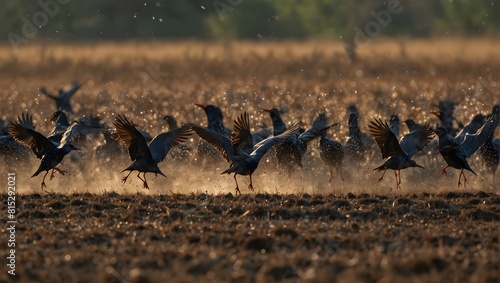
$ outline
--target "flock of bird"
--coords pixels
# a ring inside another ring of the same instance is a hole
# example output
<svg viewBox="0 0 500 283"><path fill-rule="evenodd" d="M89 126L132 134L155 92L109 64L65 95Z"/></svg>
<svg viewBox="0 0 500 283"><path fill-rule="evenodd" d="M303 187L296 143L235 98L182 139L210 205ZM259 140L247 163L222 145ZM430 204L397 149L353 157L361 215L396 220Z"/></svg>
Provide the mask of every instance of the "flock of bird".
<svg viewBox="0 0 500 283"><path fill-rule="evenodd" d="M455 103L447 101L439 101L439 111L431 112L439 118L440 123L435 129L428 124L419 125L410 119L404 121L410 132L399 140L399 117L393 114L389 121L374 118L368 125L372 137L362 132L359 127L359 112L354 105L348 107L348 121L349 137L344 144L329 138L327 132L340 123L329 123L325 114L319 114L308 129L301 130L297 121L289 126L283 121L280 111L275 108L262 110L269 113L272 123L272 131L263 126L257 133L251 133L250 119L247 112L241 113L234 121L234 126L231 130L224 126L222 111L217 106L196 104L205 111L207 118L207 128L190 123L178 127L175 119L171 116L164 116L169 125L169 131L159 134L153 138L146 132L138 129L136 125L124 115L118 114L113 120L114 129L101 123L98 118L83 118L70 124L66 113L73 114L70 100L82 84L74 83L69 91L61 90L58 96L50 94L42 87L40 92L55 101L57 109L51 119L56 125L52 133L46 136L35 130L32 115L23 112L16 120L4 125L0 137L0 152L4 158L26 158L27 147L42 161L32 178L45 171L41 184L42 191L46 186L45 179L49 172L51 180L56 172L63 175L67 172L56 167L70 151L81 149L73 145L73 140L83 138L96 131L103 134L106 143L95 149L97 155L106 147L114 155L122 154L125 147L133 163L123 170L129 172L122 180L124 184L133 171L138 171L137 177L143 182L143 187L149 189L146 173L165 175L157 165L164 160L171 149L187 141L193 133L201 137L197 152L200 162L209 163L222 157L231 165L221 174L234 174L237 194L241 194L236 175L248 175L250 179L249 189L253 191L252 176L265 154L273 148L280 168L291 175L295 168L303 168L302 159L306 152L311 141L319 138L319 149L320 157L329 169L330 177L329 182L333 180L335 171L339 173L341 180L345 179L344 173L345 161L347 157L354 166L364 160L366 151L373 151L371 146L374 142L380 150L384 163L373 170L383 172L378 182L382 181L387 170L394 170L398 189L401 184L401 170L411 167L424 168L411 158L428 147L434 146L440 153L447 165L440 171L444 175L449 166L460 170L458 186L467 184L464 169L476 174L466 160L479 149L488 170L493 176L494 181L499 161L500 141L493 135L499 119L499 105L495 105L490 115L477 114L469 124L463 125L453 115ZM430 146L435 134L438 138L438 142ZM123 141L124 147L117 144L117 140ZM459 128L454 127L455 121Z"/></svg>

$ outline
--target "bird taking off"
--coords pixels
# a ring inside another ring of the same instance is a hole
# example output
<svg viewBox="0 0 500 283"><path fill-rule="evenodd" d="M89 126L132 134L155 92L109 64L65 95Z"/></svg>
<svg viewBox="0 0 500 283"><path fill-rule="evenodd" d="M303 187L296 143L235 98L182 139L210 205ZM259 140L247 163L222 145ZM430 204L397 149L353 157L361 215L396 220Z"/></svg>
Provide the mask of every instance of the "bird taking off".
<svg viewBox="0 0 500 283"><path fill-rule="evenodd" d="M376 119L370 122L369 129L382 153L382 158L388 158L382 165L374 169L374 171L384 171L378 182L382 181L386 171L389 169L395 170L397 188L400 189L401 179L400 170L411 167L415 167L424 168L411 159L413 155L424 149L430 142L433 137L434 133L430 128L428 124L423 127L404 136L399 143L397 139L387 122L380 119Z"/></svg>
<svg viewBox="0 0 500 283"><path fill-rule="evenodd" d="M439 140L438 148L443 158L447 164L441 171L441 174L446 174L446 168L451 167L461 170L459 175L458 186L462 185L461 178L463 175L465 188L467 180L463 171L465 169L477 175L471 168L466 159L479 149L480 146L484 144L493 133L495 126L494 116L490 116L487 120L477 131L475 134L465 134L465 136L459 140L459 136L455 137L450 136L444 127L438 127L436 130Z"/></svg>
<svg viewBox="0 0 500 283"><path fill-rule="evenodd" d="M79 149L71 144L71 136L77 131L79 126L78 123L73 123L66 129L58 146L57 146L42 134L36 131L33 122L32 116L26 113L23 113L16 122L12 122L9 126L9 133L19 142L31 148L33 152L41 161L40 165L36 172L31 176L32 178L38 175L41 171L46 171L41 184L42 191L46 188L45 179L50 170L53 170L50 179L52 180L56 171L63 175L67 172L56 167L70 151Z"/></svg>
<svg viewBox="0 0 500 283"><path fill-rule="evenodd" d="M135 125L131 122L123 115L118 115L115 119L113 123L116 128L116 132L125 145L133 163L121 172L130 171L127 176L122 178L123 184L134 170L139 172L137 176L143 183L144 188L149 189L145 174L149 172L162 175L166 177L164 173L158 168L158 163L163 161L171 148L185 142L192 133L192 130L187 126L183 126L158 135L148 144L142 134L136 129ZM143 173L143 178L140 177L140 173Z"/></svg>
<svg viewBox="0 0 500 283"><path fill-rule="evenodd" d="M70 101L74 94L80 89L83 84L76 81L77 82L73 82L70 89L66 91L62 89L59 90L59 94L57 96L52 94L48 93L45 87L40 87L40 92L46 96L50 98L56 102L56 110L60 110L65 111L72 114L73 112L72 105L71 107Z"/></svg>

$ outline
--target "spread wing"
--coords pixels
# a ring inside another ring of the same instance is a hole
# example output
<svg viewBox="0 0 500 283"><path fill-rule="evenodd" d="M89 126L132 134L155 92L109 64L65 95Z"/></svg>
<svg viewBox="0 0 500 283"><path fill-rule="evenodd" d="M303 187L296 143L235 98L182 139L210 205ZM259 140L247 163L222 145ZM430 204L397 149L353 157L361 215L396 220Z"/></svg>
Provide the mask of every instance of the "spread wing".
<svg viewBox="0 0 500 283"><path fill-rule="evenodd" d="M398 156L404 153L396 137L388 125L387 121L384 122L380 119L376 119L370 122L369 129L382 153L382 157L385 158L392 156Z"/></svg>
<svg viewBox="0 0 500 283"><path fill-rule="evenodd" d="M242 152L250 153L253 149L253 139L252 135L250 131L250 127L249 116L247 112L243 112L234 122L234 130L231 136L231 143L233 146L233 153L244 151Z"/></svg>
<svg viewBox="0 0 500 283"><path fill-rule="evenodd" d="M414 131L408 134L403 137L400 143L401 148L408 156L410 158L417 153L427 146L433 138L434 134L433 130L430 127L428 123L421 128Z"/></svg>
<svg viewBox="0 0 500 283"><path fill-rule="evenodd" d="M460 149L466 157L470 157L481 145L485 143L488 138L492 135L495 128L495 123L494 116L491 116L483 125L475 134L466 134L464 141L460 145Z"/></svg>
<svg viewBox="0 0 500 283"><path fill-rule="evenodd" d="M65 93L66 96L71 97L81 88L82 84L77 81L76 81L72 83L71 88L67 91Z"/></svg>
<svg viewBox="0 0 500 283"><path fill-rule="evenodd" d="M129 121L124 115L119 115L115 119L113 123L116 128L116 132L120 138L124 143L129 152L132 161L142 157L152 157L144 136L135 128L134 124Z"/></svg>
<svg viewBox="0 0 500 283"><path fill-rule="evenodd" d="M221 152L224 157L228 162L232 162L233 155L231 154L232 148L231 140L225 136L217 132L201 127L192 124L188 124L191 129L201 138L209 143L220 152Z"/></svg>
<svg viewBox="0 0 500 283"><path fill-rule="evenodd" d="M259 161L265 153L275 145L282 142L295 133L299 130L299 124L300 123L296 122L284 132L282 134L275 136L269 137L256 144L253 151L250 155L256 156Z"/></svg>
<svg viewBox="0 0 500 283"><path fill-rule="evenodd" d="M56 147L53 143L40 133L36 131L33 122L32 116L24 112L20 118L19 116L17 122L11 122L9 126L9 134L15 139L19 142L31 148L31 149L38 158L42 158L45 154L47 150L51 149L55 149Z"/></svg>
<svg viewBox="0 0 500 283"><path fill-rule="evenodd" d="M156 162L160 162L164 160L170 149L186 141L192 133L191 127L185 125L183 126L158 135L149 143L149 150L153 158Z"/></svg>

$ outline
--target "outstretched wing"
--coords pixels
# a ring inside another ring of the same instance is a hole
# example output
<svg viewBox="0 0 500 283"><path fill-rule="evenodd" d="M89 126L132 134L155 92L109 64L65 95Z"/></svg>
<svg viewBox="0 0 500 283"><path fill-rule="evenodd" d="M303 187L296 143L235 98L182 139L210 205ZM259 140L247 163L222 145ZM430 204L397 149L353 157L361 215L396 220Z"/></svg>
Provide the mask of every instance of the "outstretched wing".
<svg viewBox="0 0 500 283"><path fill-rule="evenodd" d="M297 122L291 126L284 132L279 135L275 136L269 137L256 144L253 151L250 155L256 156L259 161L262 157L263 157L265 153L275 145L282 142L295 133L299 130L299 123Z"/></svg>
<svg viewBox="0 0 500 283"><path fill-rule="evenodd" d="M52 95L49 93L47 91L45 87L40 87L39 89L40 93L41 93L50 98L54 100L55 100L59 99L53 95Z"/></svg>
<svg viewBox="0 0 500 283"><path fill-rule="evenodd" d="M171 148L185 142L192 133L192 130L190 126L185 125L183 126L158 135L149 143L149 150L153 158L157 163L163 161Z"/></svg>
<svg viewBox="0 0 500 283"><path fill-rule="evenodd" d="M33 122L32 116L27 113L23 113L21 117L20 116L16 122L11 122L9 126L9 134L13 137L19 142L31 148L31 149L38 158L42 158L45 154L47 150L51 149L55 149L56 147L53 143L40 133L36 131Z"/></svg>
<svg viewBox="0 0 500 283"><path fill-rule="evenodd" d="M247 112L243 112L234 122L234 130L231 135L231 143L234 147L233 152L240 152L242 151L248 153L252 152L253 146L253 138L251 134L250 129L249 116Z"/></svg>
<svg viewBox="0 0 500 283"><path fill-rule="evenodd" d="M479 128L475 134L466 134L463 142L459 145L462 152L467 158L471 156L481 145L485 143L488 138L492 135L495 128L495 120L494 116L490 116L486 122L485 122L481 128Z"/></svg>
<svg viewBox="0 0 500 283"><path fill-rule="evenodd" d="M133 161L139 158L144 157L151 156L148 146L144 137L127 118L123 115L119 115L115 119L113 123L116 128L116 132L120 138L124 143L129 152L129 154L132 160Z"/></svg>
<svg viewBox="0 0 500 283"><path fill-rule="evenodd" d="M408 134L403 137L400 143L401 148L408 156L410 158L417 153L427 146L433 138L434 134L433 130L430 128L429 124L425 124L422 128L416 130Z"/></svg>
<svg viewBox="0 0 500 283"><path fill-rule="evenodd" d="M231 152L232 148L231 140L225 136L217 132L201 127L197 126L193 124L188 124L191 129L201 138L209 143L220 152L221 152L223 156L228 162L232 162L233 156Z"/></svg>
<svg viewBox="0 0 500 283"><path fill-rule="evenodd" d="M376 119L370 122L369 129L382 153L382 157L385 158L392 156L396 156L404 154L395 135L391 130L386 120L384 123L381 119Z"/></svg>
<svg viewBox="0 0 500 283"><path fill-rule="evenodd" d="M71 87L68 91L64 92L67 97L72 97L81 87L83 83L78 83L80 82L76 81L72 83Z"/></svg>

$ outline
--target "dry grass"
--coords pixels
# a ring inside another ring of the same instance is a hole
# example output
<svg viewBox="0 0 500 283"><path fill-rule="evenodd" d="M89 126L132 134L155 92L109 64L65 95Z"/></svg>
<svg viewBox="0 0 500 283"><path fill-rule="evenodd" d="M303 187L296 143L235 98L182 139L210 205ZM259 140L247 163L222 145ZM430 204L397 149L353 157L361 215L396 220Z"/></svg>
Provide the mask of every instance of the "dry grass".
<svg viewBox="0 0 500 283"><path fill-rule="evenodd" d="M451 169L449 176L439 176L439 170L445 163L437 153L415 157L427 169L403 170L403 191L392 191L394 180L391 173L378 185L372 169L383 162L375 149L363 163L346 165L350 178L345 182L328 183L328 171L318 158L317 143L313 142L304 161L305 171L297 170L290 179L275 170L275 161L270 154L254 175L255 193L233 199L234 183L232 177L218 175L228 166L222 161L211 168L201 168L193 156L187 161L168 159L159 166L169 177L150 180L151 191L145 191L134 173L125 186L120 183L120 171L131 162L125 155L106 165L93 161L92 150L102 140L94 139L81 145L84 149L81 155L66 158L60 166L71 173L47 182L50 195L40 192L41 176L29 179L39 163L33 155L27 163L4 162L0 169L18 173L18 248L20 281L66 281L137 282L174 280L179 282L204 281L367 282L498 282L499 259L498 228L499 217L498 178L492 182L475 155L469 160L480 176L469 176L469 189L455 193L458 174ZM39 94L38 88L43 85L53 92L75 80L86 80L85 86L74 97L75 118L84 115L98 115L109 124L116 113L126 113L138 124L155 135L166 127L159 119L168 113L183 123L190 122L205 125L205 114L192 103L212 103L222 108L226 125L244 110L250 112L252 125L271 124L270 118L260 109L274 107L281 109L287 122L301 120L306 127L319 112L326 112L331 121L343 121L329 136L344 142L347 131L346 107L354 102L361 111L361 128L366 132L369 119L398 113L401 119L413 118L420 122L436 123L437 119L429 113L440 99L449 99L460 103L455 112L459 120L466 122L476 113L488 113L500 97L500 52L498 39L436 39L428 41L408 40L404 44L380 38L360 49L358 62L348 62L338 42L186 42L47 44L31 43L14 55L8 46L0 47L0 90L1 120L11 120L25 110L35 115L37 130L47 134L53 127L47 119L55 109L52 101ZM157 81L147 72L157 67L163 74ZM195 137L185 145L195 150L197 141ZM241 188L248 184L247 177L239 177ZM2 274L0 280L11 279ZM0 214L6 215L3 205Z"/></svg>

